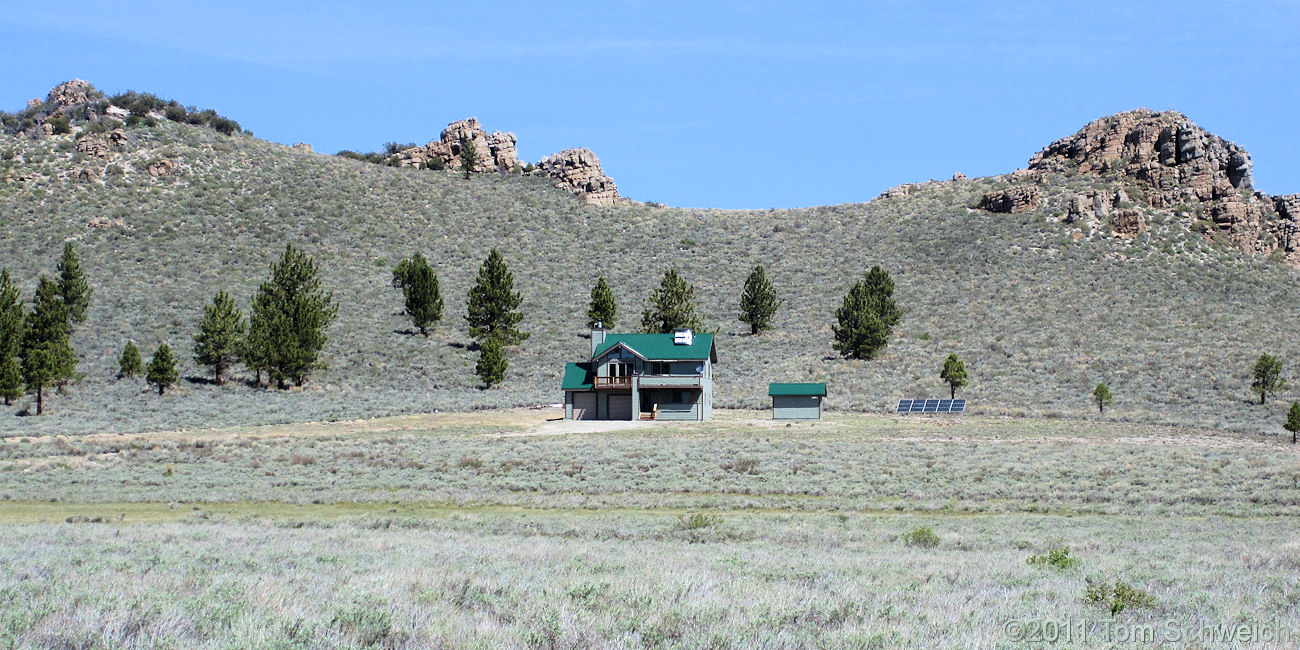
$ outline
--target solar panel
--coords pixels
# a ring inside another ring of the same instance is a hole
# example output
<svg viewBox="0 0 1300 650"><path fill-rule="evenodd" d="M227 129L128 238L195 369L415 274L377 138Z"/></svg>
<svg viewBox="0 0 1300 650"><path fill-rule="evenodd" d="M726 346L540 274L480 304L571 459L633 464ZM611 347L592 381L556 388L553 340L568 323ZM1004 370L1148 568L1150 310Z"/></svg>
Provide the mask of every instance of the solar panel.
<svg viewBox="0 0 1300 650"><path fill-rule="evenodd" d="M896 409L896 413L964 413L967 402L967 399L922 399L908 400L900 400Z"/></svg>

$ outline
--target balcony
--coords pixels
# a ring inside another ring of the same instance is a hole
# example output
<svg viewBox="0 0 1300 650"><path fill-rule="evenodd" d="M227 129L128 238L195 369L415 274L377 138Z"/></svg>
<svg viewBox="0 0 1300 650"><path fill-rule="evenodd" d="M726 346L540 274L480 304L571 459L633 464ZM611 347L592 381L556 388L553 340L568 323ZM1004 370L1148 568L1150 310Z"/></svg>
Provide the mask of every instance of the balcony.
<svg viewBox="0 0 1300 650"><path fill-rule="evenodd" d="M639 384L641 388L697 388L702 386L702 376L698 375L642 375Z"/></svg>
<svg viewBox="0 0 1300 650"><path fill-rule="evenodd" d="M597 390L630 390L632 386L632 377L627 376L623 377L594 377L594 388Z"/></svg>

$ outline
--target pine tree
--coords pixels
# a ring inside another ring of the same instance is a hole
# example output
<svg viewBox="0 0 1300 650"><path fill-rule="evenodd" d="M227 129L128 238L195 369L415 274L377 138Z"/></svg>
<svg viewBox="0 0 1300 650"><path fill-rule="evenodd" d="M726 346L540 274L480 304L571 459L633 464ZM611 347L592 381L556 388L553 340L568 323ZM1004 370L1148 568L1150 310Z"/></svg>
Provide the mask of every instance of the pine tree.
<svg viewBox="0 0 1300 650"><path fill-rule="evenodd" d="M615 328L617 308L614 295L609 285L602 275L591 291L590 304L587 312L589 328L595 328L598 324L607 329Z"/></svg>
<svg viewBox="0 0 1300 650"><path fill-rule="evenodd" d="M310 257L289 244L279 261L271 266L271 278L260 286L253 299L247 343L244 347L245 362L258 372L259 382L264 369L267 373L267 379L276 381L280 388L286 388L289 380L301 386L312 370L320 367L319 354L328 339L324 331L337 315L337 307L332 296L323 290L317 267Z"/></svg>
<svg viewBox="0 0 1300 650"><path fill-rule="evenodd" d="M508 362L505 357L501 341L494 337L489 337L483 344L480 350L480 356L476 366L476 373L484 382L487 389L503 380L508 366Z"/></svg>
<svg viewBox="0 0 1300 650"><path fill-rule="evenodd" d="M1266 397L1281 390L1285 387L1286 381L1281 377L1282 363L1280 359L1268 354L1262 354L1258 359L1254 368L1253 379L1251 387L1260 396L1261 404L1265 404Z"/></svg>
<svg viewBox="0 0 1300 650"><path fill-rule="evenodd" d="M528 333L522 332L516 327L524 317L522 311L516 311L522 302L522 295L513 291L514 279L499 251L493 248L480 268L475 286L469 290L466 320L469 324L471 336L483 340L494 338L504 345L516 345L529 337Z"/></svg>
<svg viewBox="0 0 1300 650"><path fill-rule="evenodd" d="M403 291L405 303L405 313L411 317L414 324L422 335L428 336L429 330L442 320L444 303L440 293L439 280L423 255L417 252L397 265L394 270L393 285Z"/></svg>
<svg viewBox="0 0 1300 650"><path fill-rule="evenodd" d="M0 394L3 398L6 406L10 405L14 399L21 398L24 393L25 384L19 359L15 354L0 361Z"/></svg>
<svg viewBox="0 0 1300 650"><path fill-rule="evenodd" d="M39 281L33 301L33 309L26 315L22 354L22 369L27 388L37 392L37 415L44 414L43 403L44 389L75 376L76 358L69 340L67 308L63 300L58 284L43 275Z"/></svg>
<svg viewBox="0 0 1300 650"><path fill-rule="evenodd" d="M6 268L0 272L0 396L3 396L5 405L22 396L24 384L18 359L22 349L24 325L24 312L19 290L14 285Z"/></svg>
<svg viewBox="0 0 1300 650"><path fill-rule="evenodd" d="M480 163L480 157L475 144L471 138L466 137L462 137L459 142L459 160L467 181L470 177L471 172L475 171Z"/></svg>
<svg viewBox="0 0 1300 650"><path fill-rule="evenodd" d="M200 332L194 336L195 362L213 367L215 384L221 385L224 377L231 364L238 361L246 330L243 316L232 298L224 291L219 291L214 297L212 303L204 307L204 316L200 324Z"/></svg>
<svg viewBox="0 0 1300 650"><path fill-rule="evenodd" d="M777 297L775 290L767 277L763 266L759 265L752 271L747 280L740 301L740 322L749 324L752 336L772 328L771 321L782 302Z"/></svg>
<svg viewBox="0 0 1300 650"><path fill-rule="evenodd" d="M175 359L168 345L164 342L156 350L147 368L146 375L146 381L157 386L159 395L163 395L166 389L176 384L179 379Z"/></svg>
<svg viewBox="0 0 1300 650"><path fill-rule="evenodd" d="M119 358L119 377L124 378L134 378L144 372L144 367L140 351L133 341L127 341Z"/></svg>
<svg viewBox="0 0 1300 650"><path fill-rule="evenodd" d="M702 327L702 320L696 312L697 307L694 297L694 287L686 282L674 267L665 273L660 285L652 291L642 315L642 330L647 333L670 333L677 329L687 328L699 331Z"/></svg>
<svg viewBox="0 0 1300 650"><path fill-rule="evenodd" d="M85 321L90 297L92 291L80 268L80 262L71 242L66 242L61 259L57 266L59 274L58 289L66 308L70 334L75 326Z"/></svg>
<svg viewBox="0 0 1300 650"><path fill-rule="evenodd" d="M1099 382L1095 388L1092 394L1097 403L1099 409L1099 413L1104 413L1104 408L1112 404L1112 397L1107 385L1104 383Z"/></svg>
<svg viewBox="0 0 1300 650"><path fill-rule="evenodd" d="M1293 434L1292 444L1296 444L1297 440L1297 432L1300 432L1300 402L1293 402L1289 410L1286 421L1284 425L1285 429Z"/></svg>
<svg viewBox="0 0 1300 650"><path fill-rule="evenodd" d="M872 359L887 343L893 327L901 318L901 312L893 301L894 284L889 275L878 266L874 266L863 279L854 284L836 312L838 324L832 327L835 338L834 346L844 357Z"/></svg>
<svg viewBox="0 0 1300 650"><path fill-rule="evenodd" d="M940 377L944 381L948 383L950 387L950 398L955 399L955 393L956 389L966 386L968 377L964 362L960 360L956 354L950 354L945 361Z"/></svg>

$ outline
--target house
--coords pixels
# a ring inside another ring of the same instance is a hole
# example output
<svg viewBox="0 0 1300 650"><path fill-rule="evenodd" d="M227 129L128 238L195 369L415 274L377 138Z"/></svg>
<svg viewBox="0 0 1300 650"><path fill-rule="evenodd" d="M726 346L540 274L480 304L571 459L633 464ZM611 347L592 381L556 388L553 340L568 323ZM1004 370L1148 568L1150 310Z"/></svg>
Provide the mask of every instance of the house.
<svg viewBox="0 0 1300 650"><path fill-rule="evenodd" d="M826 385L822 383L770 383L769 388L769 395L772 399L773 420L820 420L822 415L822 403L826 394Z"/></svg>
<svg viewBox="0 0 1300 650"><path fill-rule="evenodd" d="M717 360L713 334L697 334L688 329L666 334L615 334L598 327L591 331L590 359L585 362L567 364L562 385L565 396L565 418L576 420L709 420L712 414L713 367Z"/></svg>

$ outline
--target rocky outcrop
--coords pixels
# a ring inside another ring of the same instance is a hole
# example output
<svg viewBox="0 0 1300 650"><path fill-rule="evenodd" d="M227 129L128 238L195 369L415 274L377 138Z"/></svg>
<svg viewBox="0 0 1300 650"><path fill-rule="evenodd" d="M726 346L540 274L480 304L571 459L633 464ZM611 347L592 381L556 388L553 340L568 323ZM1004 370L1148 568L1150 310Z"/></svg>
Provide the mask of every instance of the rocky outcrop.
<svg viewBox="0 0 1300 650"><path fill-rule="evenodd" d="M519 166L515 134L508 132L493 132L489 134L480 127L477 117L451 122L440 134L440 139L419 147L413 147L396 153L390 160L401 166L415 166L426 167L434 165L430 161L436 158L441 161L440 167L450 169L461 169L460 153L462 140L474 145L477 155L477 166L471 171L484 172L497 170L510 171Z"/></svg>
<svg viewBox="0 0 1300 650"><path fill-rule="evenodd" d="M1148 109L1138 109L1093 121L1074 135L1056 141L1030 158L1029 169L1047 172L1115 174L1135 181L1144 188L1148 203L1157 208L1167 208L1183 203L1212 201L1253 189L1250 156L1242 147L1204 130L1176 111L1155 112Z"/></svg>
<svg viewBox="0 0 1300 650"><path fill-rule="evenodd" d="M1281 249L1289 262L1300 266L1300 247L1294 242L1300 203L1287 197L1275 198L1253 190L1250 155L1245 149L1199 127L1180 112L1138 109L1093 121L1073 135L1056 141L1030 158L1029 169L1039 173L1088 174L1115 178L1120 184L1136 191L1134 203L1144 203L1154 209L1171 212L1211 237L1223 237L1234 246L1246 252L1269 254ZM1146 227L1141 211L1118 205L1129 201L1127 196L1113 199L1093 193L1070 199L1065 222L1107 219L1118 234L1136 234Z"/></svg>
<svg viewBox="0 0 1300 650"><path fill-rule="evenodd" d="M105 157L110 152L111 148L106 138L96 135L92 135L79 139L76 144L76 151L94 157Z"/></svg>
<svg viewBox="0 0 1300 650"><path fill-rule="evenodd" d="M983 210L996 213L1013 214L1030 211L1038 208L1040 196L1038 188L1031 185L1015 186L1002 191L987 193L983 195L977 207Z"/></svg>
<svg viewBox="0 0 1300 650"><path fill-rule="evenodd" d="M605 174L596 155L585 147L565 150L542 159L536 166L544 171L556 182L556 186L567 190L585 199L588 203L596 205L615 205L622 201L613 180Z"/></svg>
<svg viewBox="0 0 1300 650"><path fill-rule="evenodd" d="M158 178L166 177L176 174L178 168L175 162L169 159L164 159L149 163L146 167L148 173L151 177Z"/></svg>
<svg viewBox="0 0 1300 650"><path fill-rule="evenodd" d="M292 149L299 152L304 153L313 153L313 148L311 144L299 142L292 145Z"/></svg>
<svg viewBox="0 0 1300 650"><path fill-rule="evenodd" d="M47 95L47 101L61 108L78 106L88 103L96 92L92 84L84 80L74 79L55 86Z"/></svg>

